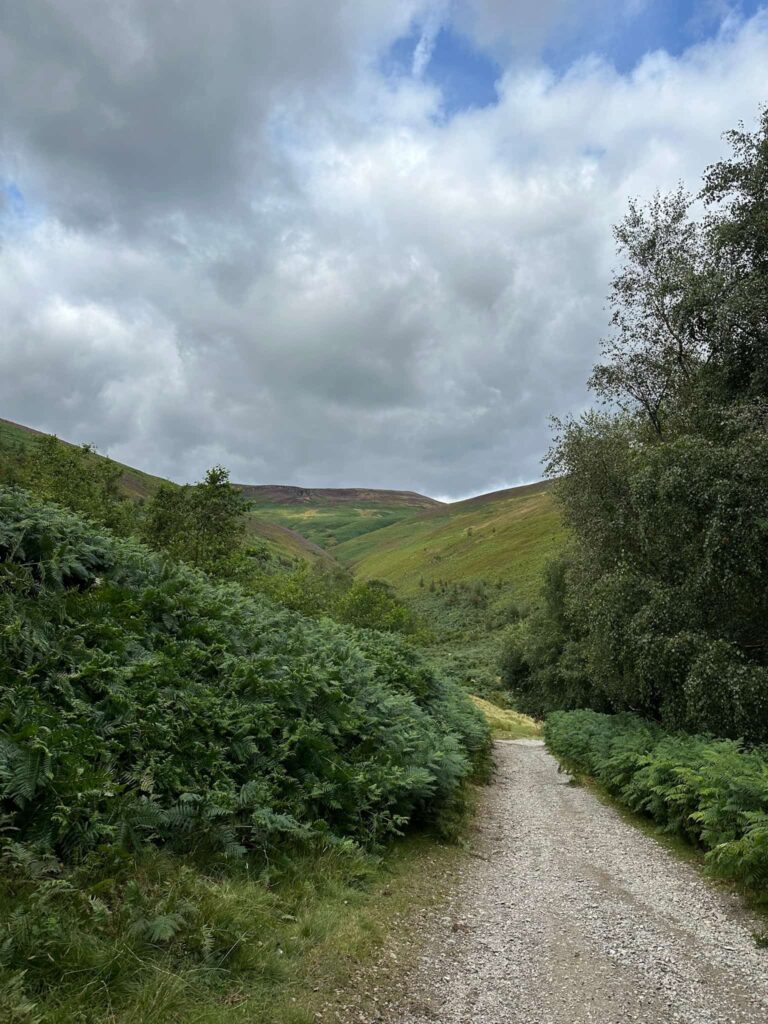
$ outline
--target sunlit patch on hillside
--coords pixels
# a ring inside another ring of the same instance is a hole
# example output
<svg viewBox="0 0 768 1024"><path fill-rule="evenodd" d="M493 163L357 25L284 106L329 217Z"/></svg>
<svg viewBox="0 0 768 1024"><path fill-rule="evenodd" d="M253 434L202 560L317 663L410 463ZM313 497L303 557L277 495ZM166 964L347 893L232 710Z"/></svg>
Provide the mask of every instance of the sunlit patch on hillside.
<svg viewBox="0 0 768 1024"><path fill-rule="evenodd" d="M471 700L484 714L491 729L493 738L503 740L530 738L538 738L541 734L542 727L540 722L526 715L516 711L499 707L488 701L472 695Z"/></svg>

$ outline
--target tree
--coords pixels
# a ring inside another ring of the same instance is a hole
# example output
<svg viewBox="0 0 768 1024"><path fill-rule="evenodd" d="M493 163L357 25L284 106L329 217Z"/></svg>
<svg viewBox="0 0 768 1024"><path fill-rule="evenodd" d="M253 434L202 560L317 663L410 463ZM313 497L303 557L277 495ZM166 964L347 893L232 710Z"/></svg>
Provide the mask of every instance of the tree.
<svg viewBox="0 0 768 1024"><path fill-rule="evenodd" d="M716 314L712 319L711 343L718 379L729 401L747 395L754 398L768 398L768 110L767 106L762 112L758 130L750 134L742 125L725 135L733 150L732 157L712 165L706 172L701 197L710 209L706 224L710 255L710 275L718 282Z"/></svg>
<svg viewBox="0 0 768 1024"><path fill-rule="evenodd" d="M244 502L241 494L230 484L228 471L219 465L209 469L202 483L178 487L162 486L147 504L143 531L145 540L154 547L166 551L174 557L217 575L228 575L239 555L245 535Z"/></svg>
<svg viewBox="0 0 768 1024"><path fill-rule="evenodd" d="M623 265L612 284L613 330L589 384L608 409L556 424L556 435L548 463L574 543L568 570L550 579L540 610L513 630L504 665L509 683L542 710L580 700L595 707L637 711L676 728L701 729L761 742L768 739L768 318L768 114L763 114L757 132L729 132L734 155L707 170L701 196L709 208L701 221L692 220L690 198L680 189L668 197L657 196L644 209L633 203L615 234Z"/></svg>
<svg viewBox="0 0 768 1024"><path fill-rule="evenodd" d="M680 189L666 197L657 194L645 209L631 201L628 214L614 230L619 256L623 258L623 268L614 276L611 287L612 335L601 343L604 360L594 368L589 384L598 397L627 411L641 408L656 435L662 435L665 413L706 356L706 341L694 299L703 270L702 229L689 218L691 199Z"/></svg>

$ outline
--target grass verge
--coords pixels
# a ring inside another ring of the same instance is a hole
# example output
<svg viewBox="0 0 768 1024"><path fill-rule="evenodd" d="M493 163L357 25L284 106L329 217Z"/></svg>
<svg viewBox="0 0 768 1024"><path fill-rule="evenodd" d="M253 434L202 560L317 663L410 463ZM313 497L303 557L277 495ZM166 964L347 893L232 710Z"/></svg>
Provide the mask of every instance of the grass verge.
<svg viewBox="0 0 768 1024"><path fill-rule="evenodd" d="M359 996L352 983L392 930L398 930L412 906L427 907L441 897L434 879L444 877L463 854L459 844L442 844L423 835L398 841L380 858L345 849L292 859L269 875L251 878L246 867L218 875L206 873L184 859L160 853L125 866L120 879L94 881L89 892L84 879L55 878L27 887L4 874L0 888L0 913L4 943L12 944L15 964L0 969L0 1019L11 1024L226 1024L301 1024L334 1020L337 1012Z"/></svg>
<svg viewBox="0 0 768 1024"><path fill-rule="evenodd" d="M476 696L471 696L471 700L482 712L485 716L491 731L493 739L505 740L527 738L540 738L542 729L541 723L530 717L514 710L501 708L488 701Z"/></svg>

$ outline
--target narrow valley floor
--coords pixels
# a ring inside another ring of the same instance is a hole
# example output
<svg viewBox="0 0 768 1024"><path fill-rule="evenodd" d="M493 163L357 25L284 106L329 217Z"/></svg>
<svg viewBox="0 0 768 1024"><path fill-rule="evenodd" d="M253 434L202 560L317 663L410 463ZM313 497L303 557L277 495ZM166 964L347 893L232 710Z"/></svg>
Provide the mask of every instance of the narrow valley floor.
<svg viewBox="0 0 768 1024"><path fill-rule="evenodd" d="M478 819L478 836L445 904L416 923L425 938L416 961L404 974L402 951L384 950L380 964L359 981L369 993L374 1008L349 1010L346 1021L385 1024L631 1024L764 1024L768 1019L768 950L758 948L752 935L765 927L742 910L738 896L709 884L694 865L678 859L583 787L572 786L539 740L497 742L498 775L484 795Z"/></svg>

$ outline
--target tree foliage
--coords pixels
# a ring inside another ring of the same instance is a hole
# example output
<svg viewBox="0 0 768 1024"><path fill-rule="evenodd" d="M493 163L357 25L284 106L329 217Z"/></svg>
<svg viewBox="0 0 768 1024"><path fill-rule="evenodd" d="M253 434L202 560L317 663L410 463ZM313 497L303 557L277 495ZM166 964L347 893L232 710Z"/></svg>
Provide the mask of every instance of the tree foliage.
<svg viewBox="0 0 768 1024"><path fill-rule="evenodd" d="M226 576L232 574L244 539L245 502L240 493L230 483L228 470L218 465L209 469L202 483L177 487L163 485L147 505L141 528L141 536L150 546L166 552L175 558L213 574Z"/></svg>
<svg viewBox="0 0 768 1024"><path fill-rule="evenodd" d="M616 233L623 264L612 285L613 331L590 381L606 408L558 425L547 469L559 479L558 492L574 540L557 589L546 588L542 607L509 637L503 673L528 710L542 713L553 708L589 706L602 710L633 710L679 728L763 741L768 739L768 299L768 111L756 132L730 132L734 156L708 169L701 195L707 213L697 222L691 218L691 199L681 191L654 199L644 210L633 204Z"/></svg>

